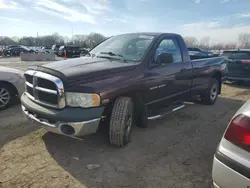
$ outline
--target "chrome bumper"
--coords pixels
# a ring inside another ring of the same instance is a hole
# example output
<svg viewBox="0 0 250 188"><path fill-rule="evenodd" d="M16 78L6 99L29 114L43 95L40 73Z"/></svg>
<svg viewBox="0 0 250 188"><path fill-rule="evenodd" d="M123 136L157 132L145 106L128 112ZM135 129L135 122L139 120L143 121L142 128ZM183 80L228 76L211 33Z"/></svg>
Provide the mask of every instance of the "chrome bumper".
<svg viewBox="0 0 250 188"><path fill-rule="evenodd" d="M60 122L58 121L53 123L48 120L41 118L37 118L36 115L33 114L26 110L24 106L22 104L22 110L26 117L33 122L37 123L48 131L67 136L71 136L75 137L87 135L91 134L96 133L100 122L101 118L92 119L87 121L79 122ZM62 126L66 126L64 125L70 126L74 129L74 133L72 134L65 134L62 130Z"/></svg>

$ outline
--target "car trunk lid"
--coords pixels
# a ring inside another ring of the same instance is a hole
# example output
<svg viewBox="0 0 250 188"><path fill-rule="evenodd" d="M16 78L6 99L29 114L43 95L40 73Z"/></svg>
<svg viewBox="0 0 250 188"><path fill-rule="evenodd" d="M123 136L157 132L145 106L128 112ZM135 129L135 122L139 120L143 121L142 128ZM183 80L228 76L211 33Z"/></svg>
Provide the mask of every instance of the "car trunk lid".
<svg viewBox="0 0 250 188"><path fill-rule="evenodd" d="M250 51L228 51L223 53L224 54L222 55L227 57L229 61L228 62L228 74L229 76L242 77L250 77Z"/></svg>

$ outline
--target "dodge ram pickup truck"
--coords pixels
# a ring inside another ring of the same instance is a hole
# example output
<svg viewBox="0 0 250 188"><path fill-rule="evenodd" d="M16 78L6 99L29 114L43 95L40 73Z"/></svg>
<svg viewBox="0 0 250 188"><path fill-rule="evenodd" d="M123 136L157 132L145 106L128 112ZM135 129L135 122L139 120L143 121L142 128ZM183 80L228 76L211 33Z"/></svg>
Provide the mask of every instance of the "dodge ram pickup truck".
<svg viewBox="0 0 250 188"><path fill-rule="evenodd" d="M182 37L177 34L165 33L131 33L110 37L94 48L84 57L74 59L59 61L39 66L30 67L24 74L26 81L25 83L26 89L21 98L22 109L25 115L31 120L53 132L72 137L80 137L97 132L102 127L108 126L109 142L121 148L130 142L132 125L136 125L140 127L147 127L148 120L157 119L171 112L182 108L184 101L189 100L193 96L200 96L200 100L205 104L211 105L215 103L217 97L220 93L221 89L221 85L227 74L227 60L223 57L200 59L190 57L185 43Z"/></svg>

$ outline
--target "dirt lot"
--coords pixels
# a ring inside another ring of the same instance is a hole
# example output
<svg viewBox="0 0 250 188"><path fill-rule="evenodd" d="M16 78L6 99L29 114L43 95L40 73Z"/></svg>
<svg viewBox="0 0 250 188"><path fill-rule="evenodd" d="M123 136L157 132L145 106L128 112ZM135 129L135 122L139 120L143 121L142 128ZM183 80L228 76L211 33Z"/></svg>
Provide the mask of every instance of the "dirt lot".
<svg viewBox="0 0 250 188"><path fill-rule="evenodd" d="M28 68L27 67L34 65L41 65L45 63L48 63L48 60L47 62L41 61L20 61L20 57L8 57L4 58L0 56L0 66L7 66L13 68L19 69L24 71ZM62 60L64 59L60 57L56 57L56 60Z"/></svg>
<svg viewBox="0 0 250 188"><path fill-rule="evenodd" d="M154 187L173 188L206 188L211 187L211 169L213 156L217 145L229 120L237 110L249 97L249 86L239 86L231 84L225 84L223 88L222 94L214 106L206 106L198 104L187 103L186 108L174 114L172 114L160 120L150 122L149 128L145 129L141 129L137 127L133 128L132 142L126 148L120 149L109 146L107 137L102 133L85 138L85 140L77 140L47 132L44 130L29 122L22 116L19 103L0 113L0 187L34 187L38 188L47 187L59 188L66 187L73 187L77 188L86 187L101 187L106 188L121 187L156 188ZM23 63L9 63L8 66L17 67L24 70L27 64ZM88 168L90 164L95 164L97 168L92 169Z"/></svg>

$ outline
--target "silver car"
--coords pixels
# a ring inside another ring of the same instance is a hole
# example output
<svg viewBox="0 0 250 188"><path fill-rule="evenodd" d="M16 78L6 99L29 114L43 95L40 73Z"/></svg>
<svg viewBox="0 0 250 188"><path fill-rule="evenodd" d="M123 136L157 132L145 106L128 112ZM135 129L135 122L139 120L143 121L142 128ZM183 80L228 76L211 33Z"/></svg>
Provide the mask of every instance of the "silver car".
<svg viewBox="0 0 250 188"><path fill-rule="evenodd" d="M0 110L7 108L11 102L13 98L17 96L20 97L24 91L24 85L23 72L19 70L6 67L2 66L0 66Z"/></svg>
<svg viewBox="0 0 250 188"><path fill-rule="evenodd" d="M237 112L232 119L229 124L218 147L214 157L212 174L214 186L216 188L250 188L250 100L248 100Z"/></svg>

